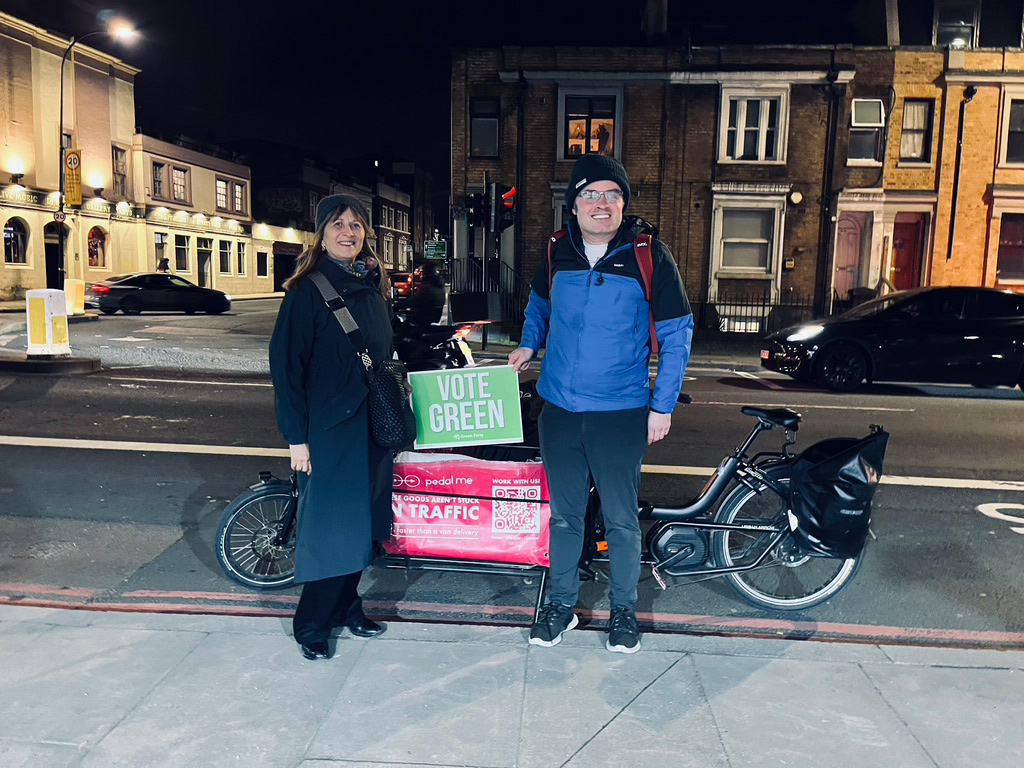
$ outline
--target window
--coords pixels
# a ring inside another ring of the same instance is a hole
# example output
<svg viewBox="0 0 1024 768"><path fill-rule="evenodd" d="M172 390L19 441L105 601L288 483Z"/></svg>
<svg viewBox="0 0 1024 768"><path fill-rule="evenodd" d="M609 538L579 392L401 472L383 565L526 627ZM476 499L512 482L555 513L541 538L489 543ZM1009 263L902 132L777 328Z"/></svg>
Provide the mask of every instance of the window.
<svg viewBox="0 0 1024 768"><path fill-rule="evenodd" d="M163 198L165 194L164 191L164 180L165 164L154 162L152 166L152 196L156 198Z"/></svg>
<svg viewBox="0 0 1024 768"><path fill-rule="evenodd" d="M308 193L309 199L309 215L308 217L310 222L315 222L316 218L316 210L318 203L318 193L311 191Z"/></svg>
<svg viewBox="0 0 1024 768"><path fill-rule="evenodd" d="M564 139L563 146L565 158L570 158L590 153L614 155L616 104L616 96L572 96L566 95L565 100Z"/></svg>
<svg viewBox="0 0 1024 768"><path fill-rule="evenodd" d="M499 156L499 129L500 101L496 99L476 99L471 102L470 133L470 157L488 158Z"/></svg>
<svg viewBox="0 0 1024 768"><path fill-rule="evenodd" d="M219 272L222 274L231 274L231 242L222 240L219 244Z"/></svg>
<svg viewBox="0 0 1024 768"><path fill-rule="evenodd" d="M905 161L918 162L929 162L931 155L931 140L933 105L933 99L905 99L903 106L903 118L900 147L900 159Z"/></svg>
<svg viewBox="0 0 1024 768"><path fill-rule="evenodd" d="M127 197L127 152L123 149L116 146L112 148L112 168L113 192L114 196Z"/></svg>
<svg viewBox="0 0 1024 768"><path fill-rule="evenodd" d="M234 183L234 212L243 214L246 212L245 197L245 185L240 183Z"/></svg>
<svg viewBox="0 0 1024 768"><path fill-rule="evenodd" d="M1024 317L1024 295L1012 293L983 291L976 293L976 302L971 316L979 318L1017 318Z"/></svg>
<svg viewBox="0 0 1024 768"><path fill-rule="evenodd" d="M770 271L773 234L774 216L772 210L758 209L736 209L723 209L722 216L721 253L721 264L723 269L755 269L766 272Z"/></svg>
<svg viewBox="0 0 1024 768"><path fill-rule="evenodd" d="M167 235L164 233L154 233L155 257L156 269L161 270L163 269L162 264L166 256L165 248L167 240Z"/></svg>
<svg viewBox="0 0 1024 768"><path fill-rule="evenodd" d="M173 196L174 200L188 202L188 173L187 169L177 168L172 168Z"/></svg>
<svg viewBox="0 0 1024 768"><path fill-rule="evenodd" d="M257 257L256 261L257 277L260 278L267 278L269 275L269 258L267 252L260 252L258 251L256 255Z"/></svg>
<svg viewBox="0 0 1024 768"><path fill-rule="evenodd" d="M23 222L15 217L8 220L4 227L4 264L27 265L27 231Z"/></svg>
<svg viewBox="0 0 1024 768"><path fill-rule="evenodd" d="M855 160L878 162L882 143L882 136L885 124L884 119L884 106L881 100L870 99L852 99L851 122L848 156L849 160Z"/></svg>
<svg viewBox="0 0 1024 768"><path fill-rule="evenodd" d="M63 149L67 150L73 148L72 139L72 135L69 133L62 133L62 145Z"/></svg>
<svg viewBox="0 0 1024 768"><path fill-rule="evenodd" d="M1005 163L1024 163L1024 98L1010 98L1009 102L1008 115L1005 124Z"/></svg>
<svg viewBox="0 0 1024 768"><path fill-rule="evenodd" d="M106 259L106 234L100 227L94 227L89 231L87 240L88 264L91 267L103 268L107 266Z"/></svg>
<svg viewBox="0 0 1024 768"><path fill-rule="evenodd" d="M188 271L189 267L188 254L189 256L189 236L181 235L175 235L175 267L176 271Z"/></svg>
<svg viewBox="0 0 1024 768"><path fill-rule="evenodd" d="M220 210L228 210L228 182L223 179L216 179L215 183L216 199L216 207Z"/></svg>
<svg viewBox="0 0 1024 768"><path fill-rule="evenodd" d="M788 102L788 91L744 91L723 88L721 141L719 155L720 162L780 162L785 160L785 142Z"/></svg>
<svg viewBox="0 0 1024 768"><path fill-rule="evenodd" d="M240 276L244 276L246 272L246 253L245 244L239 241L236 246L237 250L237 274Z"/></svg>
<svg viewBox="0 0 1024 768"><path fill-rule="evenodd" d="M944 2L940 1L935 3L935 10L933 30L933 45L939 47L962 48L971 48L977 46L978 16L978 2Z"/></svg>
<svg viewBox="0 0 1024 768"><path fill-rule="evenodd" d="M1001 217L996 273L996 281L1024 281L1024 214L1016 213L1004 213Z"/></svg>

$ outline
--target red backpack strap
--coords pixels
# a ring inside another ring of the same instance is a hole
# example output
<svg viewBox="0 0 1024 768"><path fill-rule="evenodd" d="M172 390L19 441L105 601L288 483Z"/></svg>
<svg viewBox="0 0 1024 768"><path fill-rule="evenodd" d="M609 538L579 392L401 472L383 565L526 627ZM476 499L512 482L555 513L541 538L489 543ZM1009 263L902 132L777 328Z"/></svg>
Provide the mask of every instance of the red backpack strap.
<svg viewBox="0 0 1024 768"><path fill-rule="evenodd" d="M653 265L652 252L652 243L653 239L650 234L640 234L634 241L634 251L640 270L644 285L645 297L650 304L652 297ZM650 339L652 356L658 354L659 348L652 308L650 315Z"/></svg>
<svg viewBox="0 0 1024 768"><path fill-rule="evenodd" d="M548 274L549 302L551 298L551 290L553 282L552 267L552 255L554 244L565 236L568 232L566 227L552 234L549 238L547 253Z"/></svg>

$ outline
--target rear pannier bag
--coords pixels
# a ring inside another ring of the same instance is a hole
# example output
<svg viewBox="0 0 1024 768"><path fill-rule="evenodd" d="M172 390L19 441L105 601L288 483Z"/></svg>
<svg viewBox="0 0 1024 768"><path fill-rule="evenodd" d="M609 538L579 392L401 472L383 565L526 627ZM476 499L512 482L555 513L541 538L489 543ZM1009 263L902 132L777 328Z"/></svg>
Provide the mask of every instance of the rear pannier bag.
<svg viewBox="0 0 1024 768"><path fill-rule="evenodd" d="M799 455L793 465L790 488L791 525L795 539L801 547L812 554L840 558L856 557L862 551L868 532L872 499L881 477L889 434L879 427L872 427L872 434L862 439L842 438L825 440L812 445Z"/></svg>

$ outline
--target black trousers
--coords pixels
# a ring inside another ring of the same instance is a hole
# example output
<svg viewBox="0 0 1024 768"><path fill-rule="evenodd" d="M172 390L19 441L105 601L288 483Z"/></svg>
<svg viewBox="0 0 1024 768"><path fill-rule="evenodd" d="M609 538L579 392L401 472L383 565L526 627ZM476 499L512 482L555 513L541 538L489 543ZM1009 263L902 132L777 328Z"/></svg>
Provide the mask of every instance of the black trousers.
<svg viewBox="0 0 1024 768"><path fill-rule="evenodd" d="M354 573L304 583L297 608L293 620L293 631L296 642L307 645L313 643L327 641L333 628L363 616L362 601L357 592L357 587L362 575L362 570Z"/></svg>

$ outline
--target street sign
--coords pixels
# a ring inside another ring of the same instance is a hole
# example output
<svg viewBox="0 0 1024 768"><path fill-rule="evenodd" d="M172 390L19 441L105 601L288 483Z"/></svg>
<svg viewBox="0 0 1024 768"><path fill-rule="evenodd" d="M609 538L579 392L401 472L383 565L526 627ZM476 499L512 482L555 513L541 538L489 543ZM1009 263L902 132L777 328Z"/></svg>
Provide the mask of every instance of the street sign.
<svg viewBox="0 0 1024 768"><path fill-rule="evenodd" d="M444 240L428 240L424 242L424 258L430 260L442 260L446 259L447 251L446 247L448 243Z"/></svg>
<svg viewBox="0 0 1024 768"><path fill-rule="evenodd" d="M56 222L64 222L66 219L66 214L62 211L56 211L53 213L53 217Z"/></svg>
<svg viewBox="0 0 1024 768"><path fill-rule="evenodd" d="M67 205L82 206L82 182L81 159L81 150L73 149L67 149L65 153L64 167L65 183L65 201Z"/></svg>

